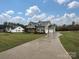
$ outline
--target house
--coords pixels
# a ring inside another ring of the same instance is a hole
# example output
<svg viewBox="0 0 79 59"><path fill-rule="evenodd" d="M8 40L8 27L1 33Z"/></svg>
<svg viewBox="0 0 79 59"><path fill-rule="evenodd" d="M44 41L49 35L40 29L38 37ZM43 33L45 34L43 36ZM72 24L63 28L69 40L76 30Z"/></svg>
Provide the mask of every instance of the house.
<svg viewBox="0 0 79 59"><path fill-rule="evenodd" d="M36 32L41 33L48 33L49 31L49 27L51 24L51 22L49 21L39 21L37 26L36 27Z"/></svg>
<svg viewBox="0 0 79 59"><path fill-rule="evenodd" d="M26 28L27 28L27 32L31 32L38 33L46 33L47 34L49 32L53 32L53 28L50 29L51 22L49 21L40 21L36 23L35 22L31 22L28 24Z"/></svg>
<svg viewBox="0 0 79 59"><path fill-rule="evenodd" d="M13 29L11 29L11 32L24 32L24 28L23 28L20 26L17 27Z"/></svg>
<svg viewBox="0 0 79 59"><path fill-rule="evenodd" d="M18 23L16 24L17 23L6 22L4 23L5 27L5 32L24 32L24 26L23 25Z"/></svg>
<svg viewBox="0 0 79 59"><path fill-rule="evenodd" d="M39 25L37 23L31 22L26 26L26 30L27 32L31 32L35 33L36 29L36 25Z"/></svg>
<svg viewBox="0 0 79 59"><path fill-rule="evenodd" d="M9 32L24 32L24 28L23 28L20 26L15 26L17 27L12 27L6 28L6 31Z"/></svg>

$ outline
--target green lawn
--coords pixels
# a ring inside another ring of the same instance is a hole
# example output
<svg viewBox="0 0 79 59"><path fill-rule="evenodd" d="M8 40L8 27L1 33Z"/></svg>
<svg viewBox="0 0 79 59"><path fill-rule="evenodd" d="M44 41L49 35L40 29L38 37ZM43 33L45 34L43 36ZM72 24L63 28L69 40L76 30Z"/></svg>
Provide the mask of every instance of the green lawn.
<svg viewBox="0 0 79 59"><path fill-rule="evenodd" d="M39 34L27 33L0 33L0 52L1 52L8 49L12 48L18 45L22 44L26 42L31 41L43 36L45 34Z"/></svg>
<svg viewBox="0 0 79 59"><path fill-rule="evenodd" d="M65 48L69 53L72 57L74 59L79 59L79 32L60 32L63 34L60 38L61 42Z"/></svg>

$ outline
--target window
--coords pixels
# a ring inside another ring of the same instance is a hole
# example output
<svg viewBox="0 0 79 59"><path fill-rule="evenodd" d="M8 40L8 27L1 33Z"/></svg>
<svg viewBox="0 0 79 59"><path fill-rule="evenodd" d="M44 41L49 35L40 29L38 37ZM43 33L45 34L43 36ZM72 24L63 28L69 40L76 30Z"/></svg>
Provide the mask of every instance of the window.
<svg viewBox="0 0 79 59"><path fill-rule="evenodd" d="M20 28L19 27L19 29L20 29Z"/></svg>

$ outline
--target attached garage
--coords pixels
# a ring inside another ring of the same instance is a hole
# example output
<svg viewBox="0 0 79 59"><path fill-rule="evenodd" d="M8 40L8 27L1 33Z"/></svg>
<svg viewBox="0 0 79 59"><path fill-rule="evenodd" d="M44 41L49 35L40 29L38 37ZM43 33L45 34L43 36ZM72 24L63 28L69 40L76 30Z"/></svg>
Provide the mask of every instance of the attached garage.
<svg viewBox="0 0 79 59"><path fill-rule="evenodd" d="M49 29L49 33L53 33L53 29Z"/></svg>
<svg viewBox="0 0 79 59"><path fill-rule="evenodd" d="M49 33L54 33L55 31L55 26L54 25L50 25L49 28Z"/></svg>

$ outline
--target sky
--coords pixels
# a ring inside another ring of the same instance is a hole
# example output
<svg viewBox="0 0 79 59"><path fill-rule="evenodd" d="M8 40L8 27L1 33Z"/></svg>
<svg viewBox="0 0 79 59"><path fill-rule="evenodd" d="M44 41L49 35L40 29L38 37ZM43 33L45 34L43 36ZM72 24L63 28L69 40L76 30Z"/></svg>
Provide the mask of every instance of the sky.
<svg viewBox="0 0 79 59"><path fill-rule="evenodd" d="M2 23L7 22L19 23L24 24L24 25L29 23L31 21L36 22L40 20L41 21L51 21L52 24L54 24L54 23L58 25L67 24L71 24L73 20L74 21L77 23L79 23L79 0L0 0L0 24L4 24Z"/></svg>

